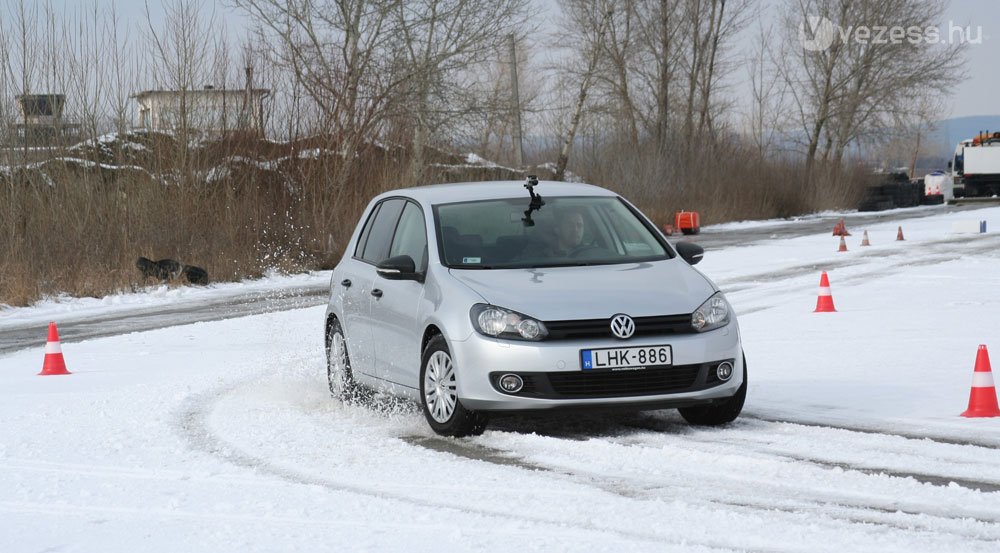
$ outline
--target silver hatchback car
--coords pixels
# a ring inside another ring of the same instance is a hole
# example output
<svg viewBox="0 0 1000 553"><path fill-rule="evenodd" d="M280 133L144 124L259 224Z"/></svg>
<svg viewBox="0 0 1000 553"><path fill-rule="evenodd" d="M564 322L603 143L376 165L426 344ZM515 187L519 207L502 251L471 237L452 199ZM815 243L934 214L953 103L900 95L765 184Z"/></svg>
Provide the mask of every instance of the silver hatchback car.
<svg viewBox="0 0 1000 553"><path fill-rule="evenodd" d="M427 186L394 191L377 196L368 206L333 274L325 324L329 389L337 398L350 399L374 390L418 400L433 431L456 437L483 432L490 412L623 407L637 410L675 408L691 424L716 425L733 421L744 407L747 374L737 321L725 297L709 279L692 267L704 254L700 246L682 241L672 247L652 223L627 201L611 191L591 185L534 180L526 182L483 182Z"/></svg>

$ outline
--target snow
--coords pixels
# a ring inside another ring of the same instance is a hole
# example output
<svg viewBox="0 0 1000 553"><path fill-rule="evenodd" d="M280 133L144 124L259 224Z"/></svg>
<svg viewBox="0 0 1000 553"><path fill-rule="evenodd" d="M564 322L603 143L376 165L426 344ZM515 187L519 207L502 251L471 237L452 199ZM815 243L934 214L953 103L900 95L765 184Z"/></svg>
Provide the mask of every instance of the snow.
<svg viewBox="0 0 1000 553"><path fill-rule="evenodd" d="M871 248L860 248L861 228L851 228L847 253L836 253L838 239L825 233L709 251L698 268L721 285L738 314L751 373L745 416L728 428L690 428L674 412L496 418L484 436L453 441L433 436L415 405L381 398L372 406L341 404L326 393L321 306L62 344L72 376L39 378L41 347L0 356L0 551L313 551L324 549L375 551L1000 551L1000 419L959 418L966 406L977 345L985 342L1000 360L1000 234L959 235L949 232L954 220L978 219L1000 229L1000 207L870 225ZM30 308L0 311L0 330L12 321L85 318L99 312L197 301L254 287L299 286L330 278L324 273L205 288L162 289L105 300L48 301ZM837 313L813 314L821 270L828 270ZM900 224L907 240L894 241Z"/></svg>
<svg viewBox="0 0 1000 553"><path fill-rule="evenodd" d="M470 165L483 165L494 166L495 164L476 154L471 152L466 154L466 163Z"/></svg>
<svg viewBox="0 0 1000 553"><path fill-rule="evenodd" d="M788 225L789 223L812 222L822 219L851 216L865 218L882 218L895 215L905 216L930 211L942 211L948 207L944 205L935 205L916 208L897 208L875 212L859 212L855 210L839 211L827 210L814 213L787 218L779 218L763 220L752 220L736 221L703 226L701 230L711 232L756 229Z"/></svg>
<svg viewBox="0 0 1000 553"><path fill-rule="evenodd" d="M259 292L321 286L329 283L332 271L319 271L287 275L272 271L261 278L232 283L220 283L203 286L182 285L176 286L161 284L148 287L142 291L116 294L99 298L79 298L65 295L44 299L29 307L12 307L0 304L0 332L7 329L55 320L60 322L79 321L98 316L113 314L121 314L154 308L178 307L211 301L220 301Z"/></svg>

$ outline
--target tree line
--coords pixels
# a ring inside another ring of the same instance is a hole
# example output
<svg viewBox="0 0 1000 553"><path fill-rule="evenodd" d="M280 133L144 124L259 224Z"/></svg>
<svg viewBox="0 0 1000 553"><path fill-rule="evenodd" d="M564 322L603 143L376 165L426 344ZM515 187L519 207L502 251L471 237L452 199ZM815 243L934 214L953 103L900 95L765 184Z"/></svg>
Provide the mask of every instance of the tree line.
<svg viewBox="0 0 1000 553"><path fill-rule="evenodd" d="M50 1L7 0L0 23L0 119L8 137L20 117L13 97L30 92L66 93L68 118L79 122L85 136L129 129L137 122L130 96L143 89L196 90L206 86L242 88L245 68L252 68L258 85L271 89L268 134L286 139L315 134L333 136L345 160L374 140L406 146L409 156L408 174L418 181L427 162L427 148L479 147L485 156L510 160L513 114L523 115L536 162L548 155L560 179L574 162L573 147L582 139L649 149L677 164L693 150L737 139L765 158L795 154L811 168L818 163L842 164L851 153L939 115L942 101L963 73L962 43L948 46L908 41L876 45L838 39L818 52L802 46L819 17L842 28L883 25L920 29L942 21L944 0L781 0L773 7L751 0L559 0L554 20L541 22L543 6L527 0L230 0L226 5L250 23L240 44L231 44L225 16L204 0L166 0L158 14L147 4L145 21L123 25L114 2L80 3L71 13L59 13ZM511 65L520 62L519 105L511 105ZM178 120L181 133L194 125L182 114Z"/></svg>
<svg viewBox="0 0 1000 553"><path fill-rule="evenodd" d="M0 303L23 303L52 292L99 294L133 285L135 256L180 258L208 268L214 279L243 278L273 267L290 270L331 266L369 198L386 189L445 180L493 178L536 172L543 177L578 178L622 192L661 225L678 209L698 209L706 222L783 216L857 205L870 169L858 163L885 149L897 159L916 159L925 134L964 72L964 45L905 40L884 43L842 38L838 30L882 26L907 29L940 25L945 0L558 0L555 4L532 0L226 0L225 9L205 0L165 0L136 20L124 21L114 0L83 0L62 13L51 0L0 0L0 237ZM207 140L194 98L208 84L219 90L268 89L263 137L236 132ZM69 150L66 142L45 148L17 138L27 119L15 102L21 94L65 94L64 120L88 147ZM130 142L112 139L131 133L138 123L134 95L145 90L172 90L179 100L170 131ZM459 153L472 152L502 166L470 169ZM228 30L238 15L243 34Z"/></svg>

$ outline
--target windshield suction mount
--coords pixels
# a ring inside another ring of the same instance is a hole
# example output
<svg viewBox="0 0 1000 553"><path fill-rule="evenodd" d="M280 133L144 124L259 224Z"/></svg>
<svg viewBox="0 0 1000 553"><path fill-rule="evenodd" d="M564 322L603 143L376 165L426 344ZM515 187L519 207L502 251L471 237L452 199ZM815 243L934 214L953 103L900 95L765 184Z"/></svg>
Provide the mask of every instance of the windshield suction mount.
<svg viewBox="0 0 1000 553"><path fill-rule="evenodd" d="M529 192L531 199L528 210L524 212L525 217L521 219L525 227L535 226L535 223L532 219L531 215L533 211L540 210L545 203L540 194L535 193L534 189L539 183L536 175L528 175L524 186Z"/></svg>

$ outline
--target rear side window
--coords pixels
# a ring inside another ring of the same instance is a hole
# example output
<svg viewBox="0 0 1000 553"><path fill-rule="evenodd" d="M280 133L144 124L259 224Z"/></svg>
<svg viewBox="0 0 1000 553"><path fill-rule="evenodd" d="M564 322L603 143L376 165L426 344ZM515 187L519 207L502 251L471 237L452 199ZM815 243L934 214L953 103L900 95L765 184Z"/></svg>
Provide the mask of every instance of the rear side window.
<svg viewBox="0 0 1000 553"><path fill-rule="evenodd" d="M401 212L406 202L401 199L390 199L381 203L373 218L369 223L370 231L366 229L367 235L360 258L365 262L376 264L387 258L392 237Z"/></svg>
<svg viewBox="0 0 1000 553"><path fill-rule="evenodd" d="M383 203L378 203L373 209L367 220L365 225L360 235L353 255L356 258L361 258L375 219Z"/></svg>
<svg viewBox="0 0 1000 553"><path fill-rule="evenodd" d="M407 202L399 221L388 257L393 257L406 254L412 258L418 271L422 271L426 268L427 242L426 227L424 221L424 215L422 209L414 203Z"/></svg>

